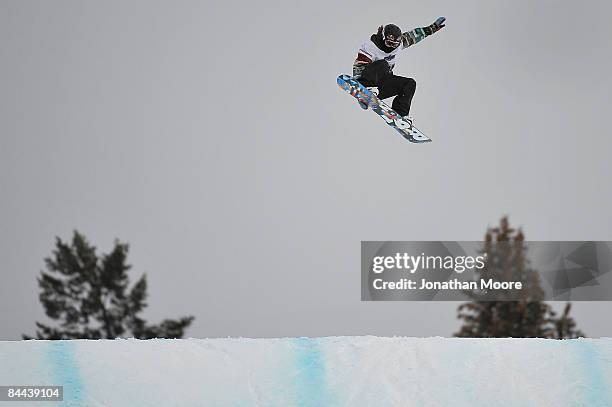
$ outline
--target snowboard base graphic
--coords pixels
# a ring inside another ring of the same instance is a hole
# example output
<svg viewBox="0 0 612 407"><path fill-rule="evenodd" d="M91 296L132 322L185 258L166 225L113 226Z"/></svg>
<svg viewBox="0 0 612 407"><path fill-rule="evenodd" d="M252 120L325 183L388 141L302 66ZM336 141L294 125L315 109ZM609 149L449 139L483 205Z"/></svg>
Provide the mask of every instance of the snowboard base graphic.
<svg viewBox="0 0 612 407"><path fill-rule="evenodd" d="M362 106L368 106L384 120L387 124L395 129L407 140L414 143L420 143L431 142L432 140L415 127L408 121L403 118L382 101L373 93L360 83L348 75L340 75L337 79L338 85L358 100Z"/></svg>

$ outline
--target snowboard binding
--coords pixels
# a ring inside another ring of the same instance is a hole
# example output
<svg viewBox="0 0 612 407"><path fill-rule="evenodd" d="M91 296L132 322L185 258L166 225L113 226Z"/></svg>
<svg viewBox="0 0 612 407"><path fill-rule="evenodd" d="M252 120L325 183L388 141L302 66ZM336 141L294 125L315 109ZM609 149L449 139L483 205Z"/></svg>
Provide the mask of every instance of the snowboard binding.
<svg viewBox="0 0 612 407"><path fill-rule="evenodd" d="M362 109L367 110L369 107L369 103L367 98L360 98L359 96L355 96L357 99L358 103ZM372 99L376 98L377 100L379 92L377 87L367 87L369 88L365 88L371 93L372 96L368 99Z"/></svg>

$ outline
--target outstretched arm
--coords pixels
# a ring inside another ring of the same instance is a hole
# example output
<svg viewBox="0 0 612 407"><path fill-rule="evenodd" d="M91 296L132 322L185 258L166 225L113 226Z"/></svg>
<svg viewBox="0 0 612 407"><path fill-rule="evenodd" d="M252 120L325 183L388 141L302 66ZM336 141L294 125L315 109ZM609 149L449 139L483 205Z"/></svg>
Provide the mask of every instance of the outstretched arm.
<svg viewBox="0 0 612 407"><path fill-rule="evenodd" d="M435 22L428 26L424 27L416 28L413 30L402 34L402 48L406 48L417 43L425 38L430 35L438 31L445 26L445 17L439 17Z"/></svg>

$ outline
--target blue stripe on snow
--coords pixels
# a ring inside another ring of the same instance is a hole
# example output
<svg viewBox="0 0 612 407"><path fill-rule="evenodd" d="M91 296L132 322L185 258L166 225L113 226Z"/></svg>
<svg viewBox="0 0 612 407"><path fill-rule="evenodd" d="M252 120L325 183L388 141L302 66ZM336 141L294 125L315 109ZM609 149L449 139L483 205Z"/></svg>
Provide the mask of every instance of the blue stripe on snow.
<svg viewBox="0 0 612 407"><path fill-rule="evenodd" d="M303 338L297 338L294 340L296 348L296 367L297 373L295 378L296 406L301 407L319 407L324 406L329 407L333 406L329 391L327 386L324 356L320 348L320 344L317 339Z"/></svg>
<svg viewBox="0 0 612 407"><path fill-rule="evenodd" d="M83 381L80 376L79 367L75 357L76 341L62 340L64 341L49 341L47 349L47 356L50 362L53 385L57 385L64 386L63 392L64 402L59 404L62 406L86 407L83 403L84 391Z"/></svg>
<svg viewBox="0 0 612 407"><path fill-rule="evenodd" d="M602 356L594 342L586 339L580 339L569 342L574 346L579 348L577 354L580 359L580 363L584 367L581 372L581 377L585 382L585 393L580 405L587 405L590 407L607 407L612 406L612 392L608 385L606 378L607 373L604 371L604 367L601 362Z"/></svg>

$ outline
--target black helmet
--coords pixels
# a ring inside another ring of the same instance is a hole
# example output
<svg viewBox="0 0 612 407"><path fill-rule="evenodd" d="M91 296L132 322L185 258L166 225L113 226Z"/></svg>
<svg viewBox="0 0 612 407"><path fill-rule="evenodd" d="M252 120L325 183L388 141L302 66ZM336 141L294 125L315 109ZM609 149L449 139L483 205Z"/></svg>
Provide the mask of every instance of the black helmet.
<svg viewBox="0 0 612 407"><path fill-rule="evenodd" d="M388 24L383 27L382 34L385 45L391 48L396 48L400 45L401 41L402 32L400 28L393 24Z"/></svg>

